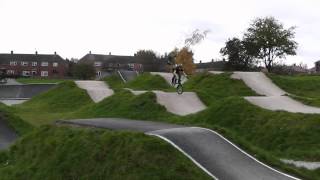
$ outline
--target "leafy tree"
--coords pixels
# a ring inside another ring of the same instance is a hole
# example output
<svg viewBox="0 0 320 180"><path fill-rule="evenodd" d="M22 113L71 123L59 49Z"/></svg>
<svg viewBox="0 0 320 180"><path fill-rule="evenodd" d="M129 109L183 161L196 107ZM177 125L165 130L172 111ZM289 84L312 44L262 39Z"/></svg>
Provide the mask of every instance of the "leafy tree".
<svg viewBox="0 0 320 180"><path fill-rule="evenodd" d="M284 58L288 55L295 55L298 43L293 40L295 36L295 32L294 31L295 27L290 27L289 29L285 29L282 23L278 22L274 17L268 17L264 18L259 18L255 19L248 29L244 36L244 41L248 44L251 49L250 54L258 59L262 60L270 73L275 60Z"/></svg>
<svg viewBox="0 0 320 180"><path fill-rule="evenodd" d="M230 39L225 43L225 47L223 47L220 51L220 52L223 56L227 56L228 61L226 65L229 70L248 70L254 67L254 57L250 55L250 44L241 40L237 38L232 38L234 39Z"/></svg>
<svg viewBox="0 0 320 180"><path fill-rule="evenodd" d="M175 60L176 64L182 64L184 70L186 74L193 74L195 72L196 66L194 63L193 58L193 53L189 48L185 47L178 52L176 57Z"/></svg>
<svg viewBox="0 0 320 180"><path fill-rule="evenodd" d="M75 78L82 79L84 80L94 78L96 73L95 74L95 70L93 66L89 64L79 63L73 66L73 68L72 73Z"/></svg>
<svg viewBox="0 0 320 180"><path fill-rule="evenodd" d="M137 51L134 55L135 57L139 57L140 60L144 63L154 63L152 62L156 61L157 57L156 53L152 50L141 50Z"/></svg>

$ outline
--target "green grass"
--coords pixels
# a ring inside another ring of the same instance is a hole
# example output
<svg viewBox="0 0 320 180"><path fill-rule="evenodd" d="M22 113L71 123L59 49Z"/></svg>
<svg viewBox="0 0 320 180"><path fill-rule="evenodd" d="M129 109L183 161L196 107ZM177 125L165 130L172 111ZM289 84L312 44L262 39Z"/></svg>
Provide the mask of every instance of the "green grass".
<svg viewBox="0 0 320 180"><path fill-rule="evenodd" d="M275 84L276 84L284 90L288 92L289 93L295 95L291 97L293 97L305 103L306 104L316 106L320 106L320 76L314 75L305 75L285 76L281 75L269 74L269 76Z"/></svg>
<svg viewBox="0 0 320 180"><path fill-rule="evenodd" d="M37 96L26 102L20 105L15 106L14 110L17 115L21 117L28 122L36 126L44 124L48 124L54 120L62 119L69 114L89 104L93 104L93 102L90 98L85 90L78 88L74 82L70 81L66 81L61 83L55 88Z"/></svg>
<svg viewBox="0 0 320 180"><path fill-rule="evenodd" d="M246 86L245 86L243 82L238 80L232 79L230 78L230 74L228 73L223 74L219 75L214 75L207 73L203 73L195 76L189 79L183 86L186 91L192 91L196 92L201 99L205 104L210 105L214 103L218 100L220 100L227 97L234 97L253 96L257 96L257 94Z"/></svg>
<svg viewBox="0 0 320 180"><path fill-rule="evenodd" d="M104 80L114 89L129 88L135 90L157 90L170 91L174 91L174 90L166 81L166 80L159 75L152 75L149 73L143 73L133 80L126 83L122 83L124 82L118 76L114 75L107 78Z"/></svg>
<svg viewBox="0 0 320 180"><path fill-rule="evenodd" d="M0 104L0 119L3 120L7 121L10 127L14 129L17 133L17 134L21 136L33 130L33 127L28 123L24 121L19 117L15 115L14 114L12 110L12 109L5 105L1 103Z"/></svg>
<svg viewBox="0 0 320 180"><path fill-rule="evenodd" d="M243 99L243 96L252 96L256 94L245 85L242 81L231 79L229 74L214 75L208 74L199 74L191 78L184 86L186 90L195 91L208 107L205 111L196 114L183 117L177 116L167 112L164 107L156 103L156 99L153 93L146 93L139 96L134 96L128 91L118 89L124 85L115 77L106 80L113 88L117 89L114 95L96 104L88 102L76 108L72 109L72 113L63 111L62 105L56 112L61 114L65 118L70 118L119 117L147 120L152 120L206 127L218 131L231 140L261 160L276 167L304 178L305 179L320 179L320 170L312 171L297 168L280 163L279 159L283 158L297 160L316 161L320 161L320 116L316 115L268 111L253 105ZM29 109L32 116L36 116L40 112ZM56 93L64 93L74 87L66 87L64 83L65 90ZM41 123L45 123L52 122L43 117ZM41 98L37 101L48 101L45 99ZM64 96L59 96L62 102ZM19 115L24 119L24 114ZM57 97L56 101L60 101Z"/></svg>
<svg viewBox="0 0 320 180"><path fill-rule="evenodd" d="M75 118L81 118L104 117L121 117L126 118L146 120L150 119L155 120L160 120L165 119L174 115L166 111L165 107L161 106L162 105L157 104L155 94L149 92L142 94L138 96L133 95L132 93L126 90L119 90L112 96L96 104L86 106L71 114L70 119Z"/></svg>
<svg viewBox="0 0 320 180"><path fill-rule="evenodd" d="M61 79L56 79L40 78L17 78L16 80L21 83L25 84L40 83L60 83L65 81L67 80Z"/></svg>
<svg viewBox="0 0 320 180"><path fill-rule="evenodd" d="M43 180L70 179L130 179L134 180L143 179L153 180L168 179L211 179L201 169L197 167L185 156L169 144L157 138L145 135L143 133L123 132L117 132L104 130L84 129L48 126L44 126L29 134L20 140L8 151L0 153L0 176L2 180L23 179Z"/></svg>

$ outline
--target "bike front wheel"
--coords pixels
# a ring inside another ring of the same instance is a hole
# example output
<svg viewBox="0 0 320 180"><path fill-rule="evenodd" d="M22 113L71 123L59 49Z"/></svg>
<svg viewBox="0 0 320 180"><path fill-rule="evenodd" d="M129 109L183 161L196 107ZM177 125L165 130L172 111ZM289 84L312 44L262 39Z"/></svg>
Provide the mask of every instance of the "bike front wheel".
<svg viewBox="0 0 320 180"><path fill-rule="evenodd" d="M182 94L183 92L183 86L180 84L178 84L177 88L177 92L178 94Z"/></svg>

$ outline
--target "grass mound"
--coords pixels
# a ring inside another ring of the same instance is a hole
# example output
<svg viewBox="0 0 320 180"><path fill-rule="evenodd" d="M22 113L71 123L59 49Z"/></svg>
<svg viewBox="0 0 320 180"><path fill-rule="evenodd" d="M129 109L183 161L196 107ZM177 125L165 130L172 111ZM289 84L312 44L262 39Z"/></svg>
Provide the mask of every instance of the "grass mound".
<svg viewBox="0 0 320 180"><path fill-rule="evenodd" d="M218 99L235 96L239 97L246 96L256 96L256 93L246 86L242 81L233 79L230 78L230 74L225 74L215 75L208 73L201 73L203 74L196 75L189 79L184 85L185 90L187 90L197 92L202 101L209 105L213 103Z"/></svg>
<svg viewBox="0 0 320 180"><path fill-rule="evenodd" d="M92 103L92 101L85 90L79 89L73 81L67 81L60 84L55 88L37 96L26 102L22 104L15 107L15 109L18 115L27 121L35 125L39 125L48 123L52 120L63 118L66 113L70 113L79 109L82 107Z"/></svg>
<svg viewBox="0 0 320 180"><path fill-rule="evenodd" d="M274 83L287 92L295 95L298 97L292 96L295 98L309 105L320 106L320 76L312 75L305 75L287 76L271 74L269 76L272 80Z"/></svg>
<svg viewBox="0 0 320 180"><path fill-rule="evenodd" d="M5 121L8 122L9 126L15 130L20 136L25 134L31 131L32 131L33 127L28 123L24 121L19 117L15 115L11 108L1 103L0 104L0 119Z"/></svg>
<svg viewBox="0 0 320 180"><path fill-rule="evenodd" d="M210 74L201 74L191 77L184 86L186 90L197 92L202 101L206 103L209 108L199 113L183 117L174 115L166 111L164 107L156 103L156 96L152 93L146 93L139 96L135 96L128 91L118 89L114 95L97 104L91 103L72 109L73 113L69 113L61 109L57 109L57 113L64 117L73 118L116 117L146 120L154 120L205 127L217 130L236 143L262 160L277 167L300 175L305 179L320 179L320 170L313 171L309 171L302 169L294 168L284 165L279 162L279 158L310 161L320 161L320 145L319 138L320 116L316 115L271 111L260 108L251 104L244 99L243 96L252 96L256 95L253 91L246 86L242 81L231 79L229 74L214 75ZM116 77L110 77L107 81L113 87L125 87ZM33 116L37 116L39 112L29 109L33 114ZM24 117L25 113L20 115ZM57 93L65 93L61 91ZM41 117L45 119L48 117Z"/></svg>
<svg viewBox="0 0 320 180"><path fill-rule="evenodd" d="M116 75L111 76L105 79L106 82L114 89L126 88L130 88L136 90L163 90L167 91L169 90L173 90L171 87L161 76L157 75L152 75L149 73L143 73L133 80L126 83L122 83L124 82Z"/></svg>
<svg viewBox="0 0 320 180"><path fill-rule="evenodd" d="M167 119L168 117L175 116L170 113L166 111L165 107L162 106L156 103L156 96L154 93L150 92L145 93L138 96L133 95L132 93L126 90L118 90L114 95L110 97L105 99L99 103L90 105L83 108L74 113L72 118L81 118L104 117L119 117L135 119L147 120L147 119L156 120Z"/></svg>
<svg viewBox="0 0 320 180"><path fill-rule="evenodd" d="M100 130L85 129L45 126L28 135L19 141L12 147L10 151L0 154L0 176L2 180L21 179L46 179L50 180L61 179L152 179L210 179L204 172L197 167L188 159L184 155L167 143L159 139L139 133L123 132L116 132Z"/></svg>

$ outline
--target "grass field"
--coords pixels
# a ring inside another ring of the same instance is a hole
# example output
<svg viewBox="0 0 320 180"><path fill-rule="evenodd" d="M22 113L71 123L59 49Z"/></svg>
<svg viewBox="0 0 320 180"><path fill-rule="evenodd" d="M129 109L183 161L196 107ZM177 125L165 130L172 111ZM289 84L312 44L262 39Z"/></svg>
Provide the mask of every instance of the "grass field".
<svg viewBox="0 0 320 180"><path fill-rule="evenodd" d="M118 132L103 130L85 129L47 126L43 126L22 138L8 151L0 152L0 176L2 180L25 179L39 180L76 179L130 179L134 180L143 179L153 180L168 179L175 179L179 180L192 179L211 179L201 169L196 166L185 156L169 144L157 138L145 135L141 133L125 132Z"/></svg>
<svg viewBox="0 0 320 180"><path fill-rule="evenodd" d="M269 76L275 84L276 84L284 90L293 95L292 97L309 105L318 106L320 107L320 76L314 75L303 75L289 76L285 76L270 74Z"/></svg>
<svg viewBox="0 0 320 180"><path fill-rule="evenodd" d="M257 107L244 100L242 96L252 96L256 94L242 82L243 81L231 79L229 74L214 75L208 74L201 74L193 77L184 85L185 89L191 91L195 91L208 107L205 111L195 114L183 117L174 115L166 111L164 107L156 103L156 99L153 93L146 93L139 96L135 96L128 91L120 89L128 85L122 84L121 80L116 77L111 77L106 80L110 86L116 89L116 93L112 96L96 104L92 103L84 91L77 88L72 83L60 84L63 90L47 92L50 96L41 95L28 103L15 107L15 110L20 117L34 124L47 124L57 117L66 119L79 118L110 117L119 117L146 120L152 120L206 127L216 130L263 161L274 166L295 174L306 179L320 179L320 170L312 171L295 168L279 163L280 158L311 161L320 161L320 144L319 140L320 134L320 116L285 112L274 112ZM69 96L74 96L72 102L67 101L58 105L48 103L52 96L55 97L53 102L64 102L64 97ZM44 116L40 118L35 117L41 112L48 113L48 119ZM158 88L155 83L151 89ZM75 106L68 110L72 104L73 102ZM39 110L34 110L35 106ZM25 113L26 108L29 112ZM143 88L141 84L139 88ZM160 90L163 86L159 86Z"/></svg>

